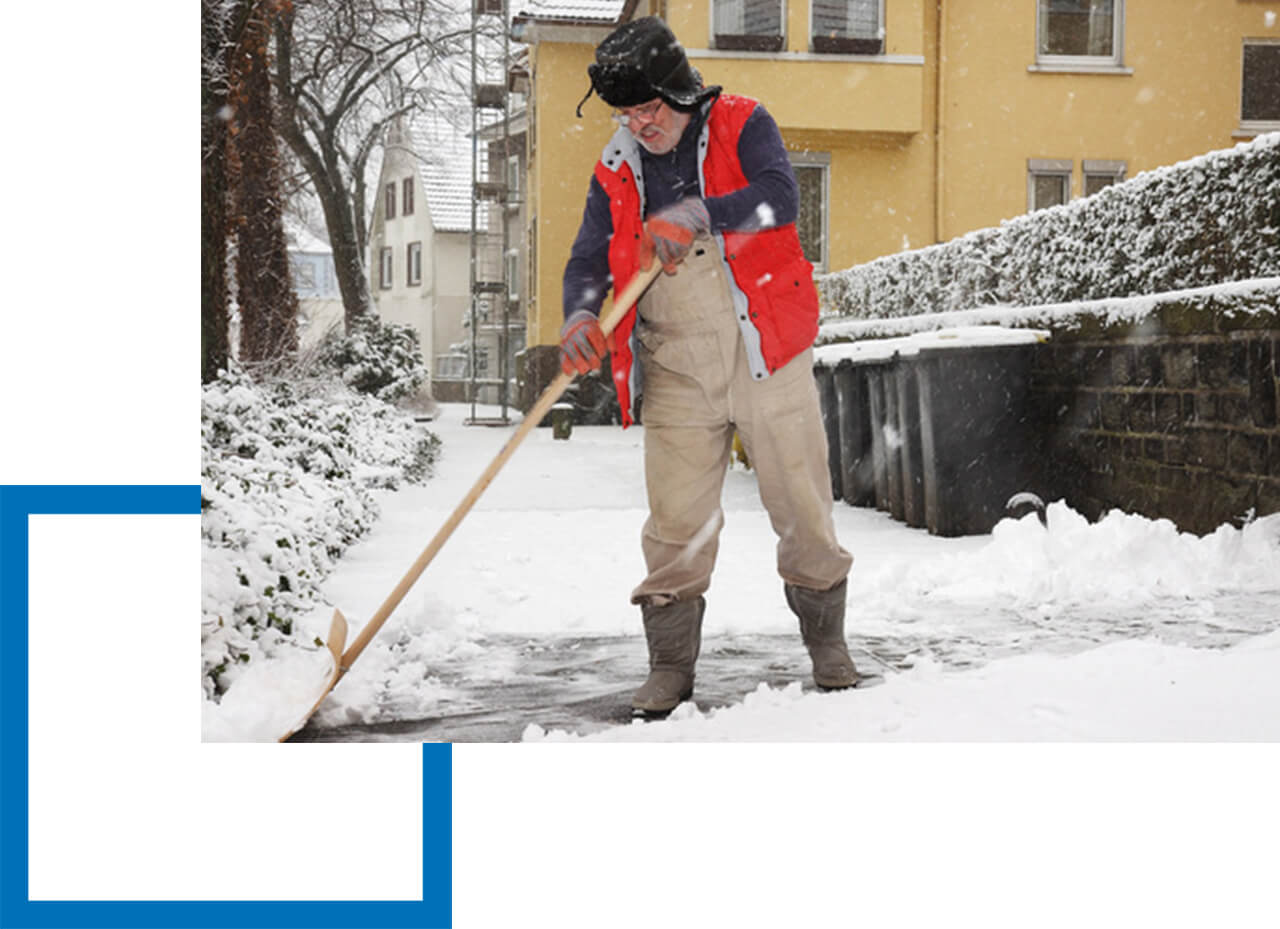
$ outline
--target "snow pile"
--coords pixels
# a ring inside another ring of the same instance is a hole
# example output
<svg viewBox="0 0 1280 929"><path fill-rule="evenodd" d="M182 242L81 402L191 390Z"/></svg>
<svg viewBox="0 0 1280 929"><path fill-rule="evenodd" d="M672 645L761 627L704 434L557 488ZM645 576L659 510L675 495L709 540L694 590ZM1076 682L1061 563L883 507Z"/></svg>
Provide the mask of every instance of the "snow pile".
<svg viewBox="0 0 1280 929"><path fill-rule="evenodd" d="M207 698L226 692L251 659L293 646L294 617L312 607L319 585L348 545L368 531L379 515L372 491L426 478L438 451L438 439L415 424L411 417L374 398L354 392L332 379L254 381L241 373L229 373L204 388L202 396L202 537L203 541L202 646L203 684Z"/></svg>
<svg viewBox="0 0 1280 929"><path fill-rule="evenodd" d="M1272 133L1234 147L1147 172L1068 204L1031 213L935 246L890 256L823 277L818 283L825 311L833 316L863 318L908 316L994 305L1025 306L1147 294L1280 274L1280 234L1273 205L1280 200L1280 133Z"/></svg>
<svg viewBox="0 0 1280 929"><path fill-rule="evenodd" d="M953 603L997 603L1016 611L1048 614L1082 606L1101 605L1119 614L1163 598L1201 599L1226 591L1241 594L1280 590L1280 513L1253 520L1239 529L1225 525L1203 537L1179 531L1174 523L1113 510L1094 524L1059 500L1046 508L1047 528L1033 515L1000 521L982 548L915 563L896 562L871 575L853 574L851 599L862 613L891 612L905 601L941 600Z"/></svg>

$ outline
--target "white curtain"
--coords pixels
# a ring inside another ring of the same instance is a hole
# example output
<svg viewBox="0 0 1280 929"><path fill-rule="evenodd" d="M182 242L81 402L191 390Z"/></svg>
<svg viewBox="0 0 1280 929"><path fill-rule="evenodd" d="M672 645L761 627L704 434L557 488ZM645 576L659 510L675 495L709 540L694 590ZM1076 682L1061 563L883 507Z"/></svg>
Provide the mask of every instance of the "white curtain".
<svg viewBox="0 0 1280 929"><path fill-rule="evenodd" d="M717 35L781 35L781 0L715 0L714 13L714 26Z"/></svg>
<svg viewBox="0 0 1280 929"><path fill-rule="evenodd" d="M1114 0L1091 0L1089 14L1089 25L1087 54L1093 56L1109 56L1113 54L1114 16Z"/></svg>
<svg viewBox="0 0 1280 929"><path fill-rule="evenodd" d="M815 35L827 37L876 39L880 37L879 10L880 0L813 0L813 29Z"/></svg>

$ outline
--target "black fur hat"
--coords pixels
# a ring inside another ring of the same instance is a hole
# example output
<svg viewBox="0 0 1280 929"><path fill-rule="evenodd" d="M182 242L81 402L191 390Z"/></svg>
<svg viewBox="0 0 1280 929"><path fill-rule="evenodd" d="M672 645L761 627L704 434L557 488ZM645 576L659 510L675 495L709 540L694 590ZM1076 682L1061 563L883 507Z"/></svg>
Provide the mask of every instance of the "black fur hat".
<svg viewBox="0 0 1280 929"><path fill-rule="evenodd" d="M593 89L610 107L621 108L634 106L658 97L674 109L689 112L720 92L720 86L704 87L699 73L690 66L684 50L672 32L659 17L649 16L625 23L604 39L596 49L596 61L587 68Z"/></svg>

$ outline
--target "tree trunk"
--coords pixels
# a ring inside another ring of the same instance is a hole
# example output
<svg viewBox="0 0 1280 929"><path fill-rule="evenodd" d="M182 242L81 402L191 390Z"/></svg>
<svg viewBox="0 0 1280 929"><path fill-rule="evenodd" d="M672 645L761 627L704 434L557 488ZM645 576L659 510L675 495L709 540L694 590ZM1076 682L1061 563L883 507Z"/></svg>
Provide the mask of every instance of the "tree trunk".
<svg viewBox="0 0 1280 929"><path fill-rule="evenodd" d="M268 57L271 18L275 15L277 0L258 0L247 25L243 50L236 63L234 143L237 173L238 236L236 269L241 322L240 359L249 364L283 363L296 357L298 346L298 300L291 281L287 240L284 229L280 157L273 116L272 89Z"/></svg>
<svg viewBox="0 0 1280 929"><path fill-rule="evenodd" d="M227 103L227 86L223 51L226 38L226 23L220 15L217 0L202 0L201 11L202 70L201 77L201 156L202 239L201 244L201 381L208 384L227 366L229 354L228 333L227 237L226 121L223 113Z"/></svg>
<svg viewBox="0 0 1280 929"><path fill-rule="evenodd" d="M358 322L369 317L373 312L364 258L365 246L351 208L353 197L347 190L341 171L335 166L331 173L326 173L326 185L316 185L329 233L337 280L344 307L344 326L347 333L353 332Z"/></svg>

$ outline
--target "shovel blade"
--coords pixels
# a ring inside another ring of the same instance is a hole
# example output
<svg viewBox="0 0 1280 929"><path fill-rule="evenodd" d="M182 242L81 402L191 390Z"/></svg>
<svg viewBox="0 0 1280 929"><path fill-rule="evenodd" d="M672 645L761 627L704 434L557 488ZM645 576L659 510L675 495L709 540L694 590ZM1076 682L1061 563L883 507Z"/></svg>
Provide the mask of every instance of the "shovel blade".
<svg viewBox="0 0 1280 929"><path fill-rule="evenodd" d="M283 742L289 739L305 725L318 709L320 705L336 685L343 672L341 661L349 626L342 613L335 609L326 643L331 660L331 669L324 682L323 689L319 692L310 708L292 728L276 741Z"/></svg>

